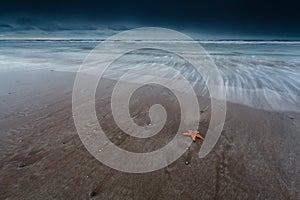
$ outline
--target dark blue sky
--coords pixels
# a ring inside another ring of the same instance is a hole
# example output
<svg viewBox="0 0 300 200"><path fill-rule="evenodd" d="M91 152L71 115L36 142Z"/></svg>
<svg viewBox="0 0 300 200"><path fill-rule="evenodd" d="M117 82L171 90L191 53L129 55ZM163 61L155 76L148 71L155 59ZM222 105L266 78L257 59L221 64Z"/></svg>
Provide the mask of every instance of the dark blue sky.
<svg viewBox="0 0 300 200"><path fill-rule="evenodd" d="M6 2L1 2L0 13L0 30L5 31L12 30L17 27L20 29L28 27L36 27L51 30L60 29L64 29L64 26L57 26L53 21L67 24L66 29L90 29L95 24L117 25L122 28L135 24L139 26L160 26L181 29L207 30L209 32L220 32L253 35L265 35L285 37L300 37L300 14L299 10L300 4L296 1L287 0L283 1L257 0L204 0L193 1L189 0L183 1L154 0L150 1L135 0L131 1L112 0L108 1L98 0L80 0L76 1L64 0L45 0L41 1L25 0L11 0Z"/></svg>

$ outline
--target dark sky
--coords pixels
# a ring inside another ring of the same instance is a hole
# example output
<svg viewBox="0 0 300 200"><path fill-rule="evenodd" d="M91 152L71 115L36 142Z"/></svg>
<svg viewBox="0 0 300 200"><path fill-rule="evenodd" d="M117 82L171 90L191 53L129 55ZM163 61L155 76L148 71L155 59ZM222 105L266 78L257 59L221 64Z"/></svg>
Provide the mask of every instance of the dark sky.
<svg viewBox="0 0 300 200"><path fill-rule="evenodd" d="M1 2L0 13L1 26L4 27L6 22L16 21L19 23L31 24L29 23L41 23L48 22L52 20L61 21L65 21L72 24L76 27L86 24L106 22L104 23L116 23L124 25L129 22L147 26L161 26L173 28L206 29L212 31L237 32L243 34L258 34L300 37L300 4L296 1L286 0L282 1L258 0L212 0L184 1L172 0L174 1L160 0L145 1L139 0L132 1L124 0L97 0L80 0L76 1L64 0L41 0L37 1L29 0L9 0L11 1Z"/></svg>

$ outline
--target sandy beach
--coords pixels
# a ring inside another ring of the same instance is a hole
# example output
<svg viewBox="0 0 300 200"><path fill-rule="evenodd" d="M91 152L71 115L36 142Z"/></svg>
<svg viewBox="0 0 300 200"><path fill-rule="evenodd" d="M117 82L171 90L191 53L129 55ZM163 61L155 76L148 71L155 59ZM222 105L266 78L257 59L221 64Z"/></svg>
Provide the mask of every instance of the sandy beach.
<svg viewBox="0 0 300 200"><path fill-rule="evenodd" d="M72 115L72 89L76 73L45 70L32 70L34 71L0 72L0 199L160 199L300 199L300 193L300 114L295 112L276 112L261 110L228 102L226 120L222 134L212 152L203 159L198 159L198 153L202 143L201 139L194 142L184 155L166 168L153 172L141 174L133 174L120 172L106 166L94 158L83 145L76 131ZM120 147L129 151L146 152L159 148L172 139L178 127L179 106L175 98L168 90L154 86L143 87L136 93L130 107L135 122L142 127L150 122L147 111L152 104L158 102L165 106L168 114L168 119L166 125L160 133L148 139L136 139L121 132L114 122L110 108L110 98L111 90L114 84L113 80L103 79L96 96L96 107L98 119L110 140ZM200 108L203 108L199 125L199 131L205 136L210 119L209 100L199 97ZM184 164L188 161L189 165Z"/></svg>

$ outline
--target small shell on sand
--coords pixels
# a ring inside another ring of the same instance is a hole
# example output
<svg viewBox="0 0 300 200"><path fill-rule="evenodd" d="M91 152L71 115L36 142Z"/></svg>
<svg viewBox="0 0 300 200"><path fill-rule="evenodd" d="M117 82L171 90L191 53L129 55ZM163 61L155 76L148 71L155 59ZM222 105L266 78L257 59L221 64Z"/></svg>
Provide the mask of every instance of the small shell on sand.
<svg viewBox="0 0 300 200"><path fill-rule="evenodd" d="M26 164L22 162L17 165L19 166L17 167L22 168L26 166Z"/></svg>

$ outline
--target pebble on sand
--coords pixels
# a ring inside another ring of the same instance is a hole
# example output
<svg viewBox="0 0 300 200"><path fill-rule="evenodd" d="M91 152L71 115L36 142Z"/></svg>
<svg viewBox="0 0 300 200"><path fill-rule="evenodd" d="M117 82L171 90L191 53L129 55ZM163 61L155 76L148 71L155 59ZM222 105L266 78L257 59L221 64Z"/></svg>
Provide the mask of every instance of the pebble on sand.
<svg viewBox="0 0 300 200"><path fill-rule="evenodd" d="M189 161L185 161L185 164L188 165L189 165Z"/></svg>
<svg viewBox="0 0 300 200"><path fill-rule="evenodd" d="M19 166L17 167L22 168L26 166L26 164L22 162L17 165Z"/></svg>
<svg viewBox="0 0 300 200"><path fill-rule="evenodd" d="M98 194L94 191L93 191L92 192L91 191L89 195L90 197L94 197Z"/></svg>

